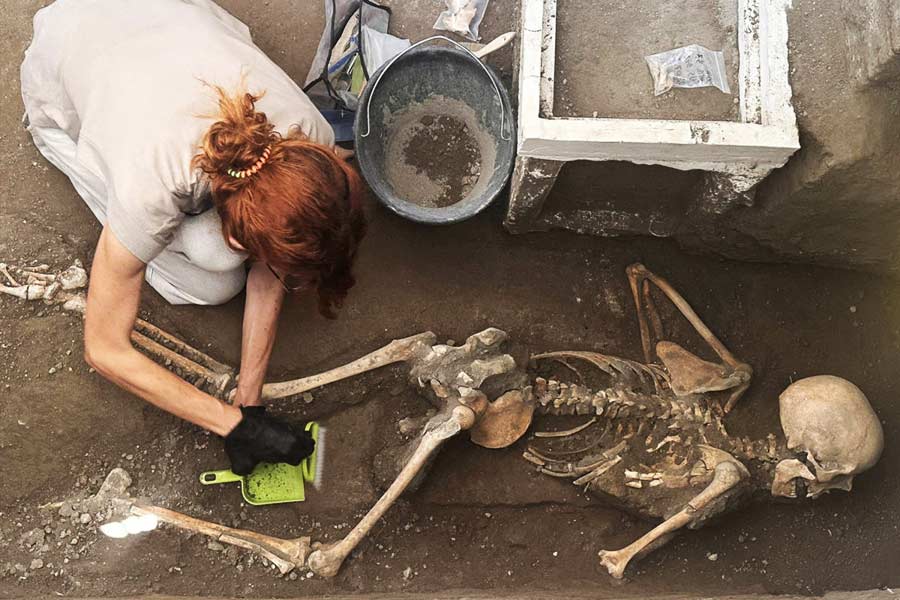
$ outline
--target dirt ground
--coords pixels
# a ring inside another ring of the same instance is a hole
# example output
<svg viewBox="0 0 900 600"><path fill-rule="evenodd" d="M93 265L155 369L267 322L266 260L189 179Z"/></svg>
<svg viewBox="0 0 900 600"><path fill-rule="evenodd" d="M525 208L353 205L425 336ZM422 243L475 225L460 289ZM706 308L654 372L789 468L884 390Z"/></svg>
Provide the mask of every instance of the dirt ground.
<svg viewBox="0 0 900 600"><path fill-rule="evenodd" d="M242 505L237 486L203 487L196 479L201 470L226 466L220 440L153 409L90 372L81 357L82 328L79 319L42 306L0 298L0 560L0 597L141 595L149 594L281 597L369 592L432 592L468 589L522 591L586 589L597 597L644 597L653 594L812 593L900 586L900 534L897 436L900 422L895 379L900 367L900 283L868 275L800 266L750 264L683 254L672 243L649 239L608 240L557 233L512 237L501 230L502 206L452 228L429 228L407 222L372 204L370 230L360 255L357 284L337 322L320 319L310 298L286 306L270 370L272 380L304 375L335 366L399 337L426 330L459 342L487 325L508 331L514 357L555 349L593 349L639 359L640 346L624 273L625 265L638 260L669 279L737 356L754 366L755 383L728 420L734 434L763 435L777 426L777 395L791 380L823 372L844 376L863 388L883 421L887 446L880 463L859 479L852 494L833 494L814 502L753 505L699 531L686 533L633 567L625 584L616 583L597 566L596 550L628 544L650 527L583 495L567 481L538 476L521 457L522 445L491 452L460 438L445 446L421 488L394 508L333 579L281 577L247 554L166 528L126 540L105 539L79 515L40 506L96 490L108 470L119 465L132 474L135 492L163 505L200 517L286 537L309 534L320 540L339 539L374 500L383 484L375 467L379 453L404 441L397 424L405 416L423 414L428 406L406 387L400 369L380 371L315 392L311 403L293 399L274 408L290 420L318 419L329 428L324 487L301 504L259 508ZM99 227L63 176L42 160L19 125L18 66L30 34L30 19L40 2L22 0L10 5L0 27L0 153L7 175L0 211L0 261L65 266L78 256L89 264ZM261 46L294 77L301 80L322 26L317 2L302 10L288 0L254 3L232 0L222 4L249 23ZM216 308L172 307L147 290L141 310L147 319L231 364L238 363L242 297ZM418 0L397 13L396 28L416 38L428 33L439 3ZM513 1L493 0L482 30L486 38L512 28ZM672 338L687 339L684 323L672 322ZM509 55L500 55L497 65L509 71Z"/></svg>
<svg viewBox="0 0 900 600"><path fill-rule="evenodd" d="M729 0L691 0L674 3L663 0L636 2L625 0L575 0L559 3L557 18L557 48L554 84L554 115L561 117L591 117L657 119L739 120L738 85L737 3ZM689 45L696 44L723 53L730 95L715 88L675 89L655 97L652 78L644 57Z"/></svg>

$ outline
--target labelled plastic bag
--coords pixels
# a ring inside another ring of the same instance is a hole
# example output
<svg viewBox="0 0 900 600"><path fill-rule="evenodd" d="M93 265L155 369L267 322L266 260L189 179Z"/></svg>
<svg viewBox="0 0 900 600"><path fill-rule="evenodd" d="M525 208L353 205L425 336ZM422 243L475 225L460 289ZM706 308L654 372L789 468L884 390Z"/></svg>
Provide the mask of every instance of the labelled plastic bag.
<svg viewBox="0 0 900 600"><path fill-rule="evenodd" d="M434 29L452 32L464 37L474 42L480 39L478 30L488 4L488 0L444 0L446 8L439 16L433 27Z"/></svg>
<svg viewBox="0 0 900 600"><path fill-rule="evenodd" d="M661 95L674 87L683 88L715 87L727 94L731 94L728 83L723 53L719 51L713 51L699 45L695 44L644 57L653 79L655 96Z"/></svg>

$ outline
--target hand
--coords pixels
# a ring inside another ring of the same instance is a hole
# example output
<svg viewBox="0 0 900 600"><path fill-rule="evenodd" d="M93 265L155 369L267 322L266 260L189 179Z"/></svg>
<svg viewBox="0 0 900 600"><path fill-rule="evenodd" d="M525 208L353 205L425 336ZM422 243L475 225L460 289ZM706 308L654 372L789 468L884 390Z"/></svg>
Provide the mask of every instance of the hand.
<svg viewBox="0 0 900 600"><path fill-rule="evenodd" d="M243 406L245 407L258 406L262 404L262 399L259 393L255 393L252 391L246 391L240 386L240 382L238 379L238 386L231 390L226 397L227 402L232 405L238 407Z"/></svg>
<svg viewBox="0 0 900 600"><path fill-rule="evenodd" d="M238 475L248 475L259 462L276 463L288 463L296 466L313 452L315 443L310 434L302 429L296 430L286 423L265 414L265 407L261 406L246 407L241 406L242 419L238 424L225 438L225 450L232 464L232 471Z"/></svg>

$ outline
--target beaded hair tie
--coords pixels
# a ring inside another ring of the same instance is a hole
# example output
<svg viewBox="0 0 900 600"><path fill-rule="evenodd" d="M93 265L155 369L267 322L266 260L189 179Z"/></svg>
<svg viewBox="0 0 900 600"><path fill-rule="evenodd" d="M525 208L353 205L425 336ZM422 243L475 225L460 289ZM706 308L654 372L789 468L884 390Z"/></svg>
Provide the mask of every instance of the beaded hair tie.
<svg viewBox="0 0 900 600"><path fill-rule="evenodd" d="M268 159L271 149L271 144L265 148L265 149L259 159L249 168L242 170L237 170L230 168L225 172L233 178L246 178L255 175L266 162Z"/></svg>

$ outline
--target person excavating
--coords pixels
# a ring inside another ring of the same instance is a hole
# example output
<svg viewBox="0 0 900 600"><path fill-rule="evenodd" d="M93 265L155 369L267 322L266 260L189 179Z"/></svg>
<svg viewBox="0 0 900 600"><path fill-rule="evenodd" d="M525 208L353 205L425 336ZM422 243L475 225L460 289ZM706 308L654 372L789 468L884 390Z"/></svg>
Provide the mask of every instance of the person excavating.
<svg viewBox="0 0 900 600"><path fill-rule="evenodd" d="M331 318L354 283L352 267L366 225L362 211L363 183L335 145L331 128L298 86L254 44L246 26L209 0L58 0L34 16L34 36L20 71L29 132L40 152L68 177L103 227L94 256L85 319L85 358L105 378L160 408L223 437L233 472L247 475L259 461L298 464L313 451L314 442L307 433L265 414L260 395L285 294L317 292L320 313ZM246 286L239 381L232 406L202 392L141 354L130 342L144 279L171 304L217 305L229 301Z"/></svg>

